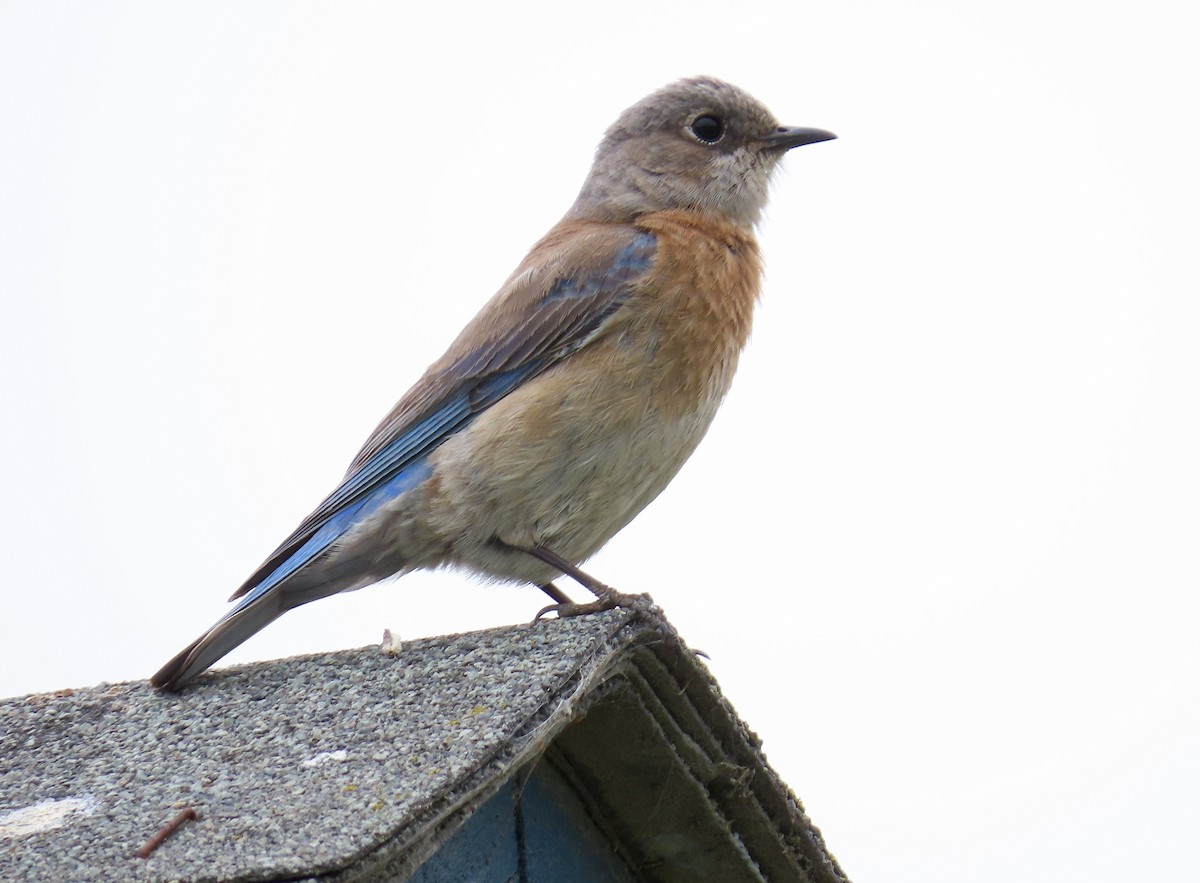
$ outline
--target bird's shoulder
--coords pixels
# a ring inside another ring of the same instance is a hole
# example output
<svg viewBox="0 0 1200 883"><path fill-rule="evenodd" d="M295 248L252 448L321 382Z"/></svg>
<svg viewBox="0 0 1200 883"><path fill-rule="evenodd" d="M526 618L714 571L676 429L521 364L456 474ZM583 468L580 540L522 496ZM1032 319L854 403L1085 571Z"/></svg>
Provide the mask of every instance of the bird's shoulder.
<svg viewBox="0 0 1200 883"><path fill-rule="evenodd" d="M506 336L538 314L551 315L573 304L577 310L586 310L617 295L646 271L652 264L658 245L654 233L632 224L563 220L537 242L497 292L465 327L443 356L429 368L431 374L462 362L480 349L481 342Z"/></svg>

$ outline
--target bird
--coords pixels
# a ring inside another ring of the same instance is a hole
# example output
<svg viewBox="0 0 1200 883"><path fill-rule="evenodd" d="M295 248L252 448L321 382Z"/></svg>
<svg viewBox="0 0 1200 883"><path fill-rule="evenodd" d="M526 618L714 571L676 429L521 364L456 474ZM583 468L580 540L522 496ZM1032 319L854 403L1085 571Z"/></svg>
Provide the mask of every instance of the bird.
<svg viewBox="0 0 1200 883"><path fill-rule="evenodd" d="M627 108L605 132L579 194L564 216L541 238L495 294L369 436L341 482L230 597L237 605L153 675L152 686L177 691L284 612L309 602L420 569L459 568L491 582L536 584L548 594L559 617L637 603L579 568L663 490L697 447L729 389L759 295L762 261L755 231L767 201L771 176L789 149L836 138L824 129L784 126L747 91L706 75L673 82ZM568 576L596 597L590 604L575 603L553 581Z"/></svg>

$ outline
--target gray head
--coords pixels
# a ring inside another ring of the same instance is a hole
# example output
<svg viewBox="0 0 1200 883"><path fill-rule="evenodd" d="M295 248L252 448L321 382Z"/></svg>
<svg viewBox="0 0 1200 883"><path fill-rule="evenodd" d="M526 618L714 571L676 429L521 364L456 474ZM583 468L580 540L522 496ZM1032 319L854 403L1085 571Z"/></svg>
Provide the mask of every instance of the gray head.
<svg viewBox="0 0 1200 883"><path fill-rule="evenodd" d="M678 81L648 96L624 112L608 130L598 148L592 168L570 215L615 220L631 220L642 213L668 209L689 209L714 214L748 227L757 221L767 200L769 179L782 156L789 148L837 137L820 129L785 127L753 97L734 86L710 77Z"/></svg>

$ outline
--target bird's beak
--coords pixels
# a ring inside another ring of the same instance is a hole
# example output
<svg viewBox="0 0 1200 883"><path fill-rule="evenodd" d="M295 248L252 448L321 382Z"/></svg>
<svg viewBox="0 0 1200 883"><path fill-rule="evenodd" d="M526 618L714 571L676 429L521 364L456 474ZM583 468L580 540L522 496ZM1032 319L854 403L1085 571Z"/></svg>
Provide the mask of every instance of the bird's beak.
<svg viewBox="0 0 1200 883"><path fill-rule="evenodd" d="M796 127L781 127L759 139L766 146L784 151L800 146L838 138L834 133L818 128Z"/></svg>

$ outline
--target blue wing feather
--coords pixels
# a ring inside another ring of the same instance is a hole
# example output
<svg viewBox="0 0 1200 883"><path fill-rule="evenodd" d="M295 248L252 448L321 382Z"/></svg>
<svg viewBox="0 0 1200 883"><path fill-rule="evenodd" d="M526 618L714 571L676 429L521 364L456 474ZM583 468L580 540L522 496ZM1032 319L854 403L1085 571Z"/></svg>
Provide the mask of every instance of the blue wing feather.
<svg viewBox="0 0 1200 883"><path fill-rule="evenodd" d="M426 460L422 459L408 465L390 479L374 487L372 491L339 510L331 517L301 546L250 592L242 598L240 603L227 615L232 615L255 601L290 577L306 564L318 557L330 548L349 528L367 518L385 503L422 482L431 475L431 470Z"/></svg>

